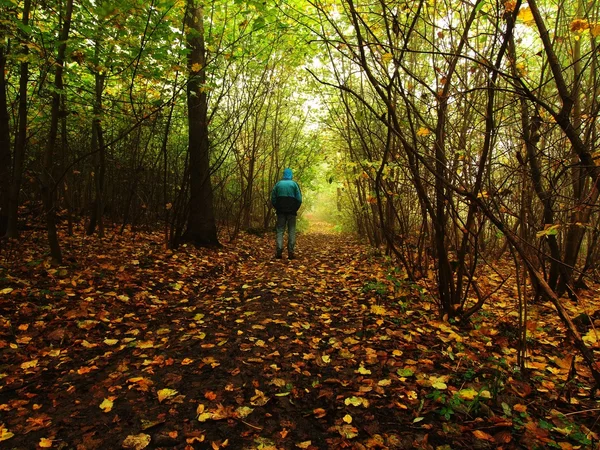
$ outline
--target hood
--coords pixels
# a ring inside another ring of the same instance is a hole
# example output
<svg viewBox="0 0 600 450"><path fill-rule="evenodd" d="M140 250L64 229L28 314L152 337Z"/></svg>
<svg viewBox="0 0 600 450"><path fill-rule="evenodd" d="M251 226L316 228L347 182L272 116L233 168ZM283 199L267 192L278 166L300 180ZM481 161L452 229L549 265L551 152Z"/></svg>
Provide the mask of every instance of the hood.
<svg viewBox="0 0 600 450"><path fill-rule="evenodd" d="M285 168L283 172L283 179L286 180L291 180L293 175L293 173L291 169L289 168Z"/></svg>

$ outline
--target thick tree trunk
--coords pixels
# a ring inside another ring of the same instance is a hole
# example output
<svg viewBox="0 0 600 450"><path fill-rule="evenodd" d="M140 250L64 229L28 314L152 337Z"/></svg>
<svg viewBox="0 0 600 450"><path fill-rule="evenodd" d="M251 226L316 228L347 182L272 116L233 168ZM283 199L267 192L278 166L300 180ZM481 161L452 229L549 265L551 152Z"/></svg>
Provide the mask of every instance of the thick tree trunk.
<svg viewBox="0 0 600 450"><path fill-rule="evenodd" d="M18 126L15 141L12 174L9 196L9 201L8 220L6 234L7 237L14 238L18 237L18 216L19 196L21 185L23 170L27 131L27 93L29 74L29 66L26 57L20 65L19 95L18 108ZM23 29L29 25L30 0L25 0L23 4L23 14L22 19ZM28 53L27 38L24 31L21 31L22 43L22 51L25 56Z"/></svg>
<svg viewBox="0 0 600 450"><path fill-rule="evenodd" d="M198 0L188 0L186 14L189 77L187 93L189 134L190 178L190 198L187 228L182 238L199 246L219 246L213 204L213 193L210 175L209 142L208 131L208 101L205 89L206 75L206 61L203 20L203 10Z"/></svg>
<svg viewBox="0 0 600 450"><path fill-rule="evenodd" d="M7 104L5 71L6 61L5 46L0 46L0 236L4 235L7 229L10 185L10 171L11 163L10 140L9 117Z"/></svg>
<svg viewBox="0 0 600 450"><path fill-rule="evenodd" d="M98 227L98 236L104 237L104 225L103 221L104 201L104 183L106 168L105 159L105 146L101 119L102 115L102 99L105 77L100 73L95 73L95 93L94 116L92 124L92 137L91 150L97 153L94 177L95 191L95 197L92 208L90 220L86 234L91 236ZM98 50L99 43L96 44Z"/></svg>
<svg viewBox="0 0 600 450"><path fill-rule="evenodd" d="M41 177L41 190L46 220L47 232L51 258L59 264L62 260L62 254L58 237L56 223L56 206L55 202L56 196L56 186L54 176L54 156L58 133L58 128L60 112L61 98L63 90L63 73L66 50L70 27L73 8L73 0L67 0L66 8L61 33L60 32L59 44L56 62L54 86L56 90L52 95L50 125L49 133L43 160L43 165Z"/></svg>

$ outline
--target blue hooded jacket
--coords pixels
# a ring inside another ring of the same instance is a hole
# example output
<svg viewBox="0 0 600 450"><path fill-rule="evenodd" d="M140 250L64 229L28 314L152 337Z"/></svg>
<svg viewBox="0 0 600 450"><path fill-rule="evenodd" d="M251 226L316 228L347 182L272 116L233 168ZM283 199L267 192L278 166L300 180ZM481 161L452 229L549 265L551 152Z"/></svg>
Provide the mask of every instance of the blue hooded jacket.
<svg viewBox="0 0 600 450"><path fill-rule="evenodd" d="M271 202L273 206L278 214L291 214L295 215L300 207L302 202L302 195L298 184L292 180L293 174L291 168L286 168L283 172L283 177L274 187L271 193Z"/></svg>

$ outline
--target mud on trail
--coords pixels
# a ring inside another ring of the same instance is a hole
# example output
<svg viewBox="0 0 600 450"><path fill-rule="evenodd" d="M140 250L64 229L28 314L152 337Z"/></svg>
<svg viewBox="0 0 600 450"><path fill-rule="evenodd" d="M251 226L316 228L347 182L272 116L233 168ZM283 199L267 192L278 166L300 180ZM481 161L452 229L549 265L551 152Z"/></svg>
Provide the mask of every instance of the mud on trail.
<svg viewBox="0 0 600 450"><path fill-rule="evenodd" d="M333 233L299 235L296 260L274 260L273 237L248 235L218 251L185 247L176 252L164 251L158 235L125 236L103 241L79 237L67 242L70 264L57 268L48 267L32 242L24 247L18 260L9 261L2 275L0 306L0 447L11 449L52 448L77 449L137 448L216 449L292 449L529 448L594 446L599 403L589 398L589 375L577 359L572 365L572 351L546 305L540 305L537 312L545 317L543 330L532 333L531 372L526 376L514 371L514 319L509 318L515 302L497 301L464 329L436 320L435 306L424 288L405 282L382 258L350 237Z"/></svg>

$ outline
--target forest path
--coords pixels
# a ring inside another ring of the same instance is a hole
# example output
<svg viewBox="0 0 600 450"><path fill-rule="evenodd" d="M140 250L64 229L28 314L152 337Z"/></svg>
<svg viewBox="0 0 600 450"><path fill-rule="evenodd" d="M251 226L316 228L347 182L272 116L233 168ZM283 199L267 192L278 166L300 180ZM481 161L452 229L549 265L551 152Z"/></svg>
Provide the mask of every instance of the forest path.
<svg viewBox="0 0 600 450"><path fill-rule="evenodd" d="M0 442L15 450L39 447L88 449L131 448L222 449L434 448L440 444L462 449L510 444L504 448L527 447L548 435L532 421L517 445L509 413L513 405L521 411L526 400L533 415L531 385L513 379L493 414L490 387L508 380L499 363L511 341L504 337L488 338L497 333L489 323L478 330L461 330L432 318L429 300L410 284L391 278L383 260L345 234L309 233L298 236L297 260L274 260L274 235L245 235L217 250L183 247L178 252L164 251L158 235L115 236L111 239L74 238L66 244L74 264L61 268L44 267L35 251L23 255L24 264L11 266L10 285L0 298ZM550 377L565 377L569 370L569 361L556 360Z"/></svg>
<svg viewBox="0 0 600 450"><path fill-rule="evenodd" d="M351 417L362 422L362 439L368 439L384 421L394 428L400 423L393 416L411 417L398 407L393 415L387 410L393 403L367 374L371 365L386 374L401 362L392 358L397 343L392 346L390 336L402 334L401 327L386 329L381 310L369 310L381 301L367 286L385 282L385 270L376 263L369 250L347 235L310 233L298 236L297 260L273 259L274 236L247 235L217 251L185 247L174 253L163 251L158 235L137 235L135 241L119 236L99 242L91 238L68 242L68 251L77 262L77 269L23 265L14 269L12 293L0 299L0 314L12 319L2 323L0 369L5 387L0 391L0 406L3 411L0 434L17 450L50 443L56 448L164 448L295 448L335 448L357 437L359 431ZM382 399L374 410L361 396L372 390ZM387 311L395 317L401 313L390 306Z"/></svg>

